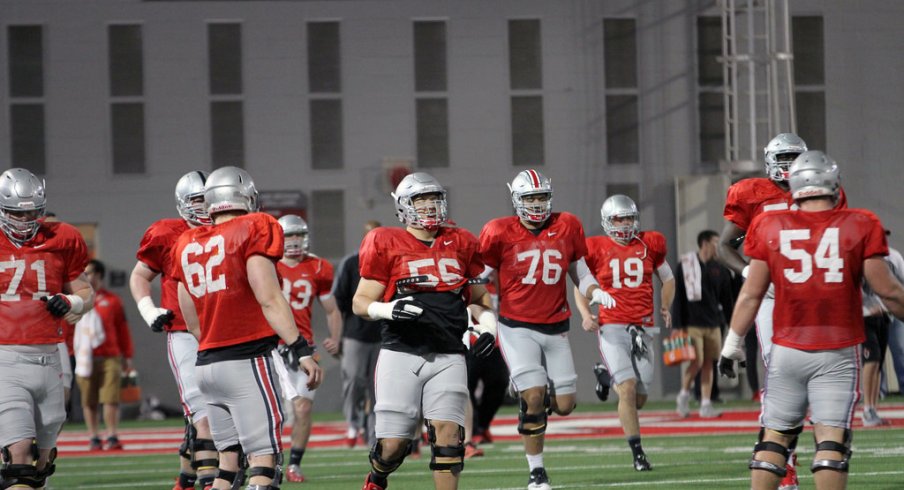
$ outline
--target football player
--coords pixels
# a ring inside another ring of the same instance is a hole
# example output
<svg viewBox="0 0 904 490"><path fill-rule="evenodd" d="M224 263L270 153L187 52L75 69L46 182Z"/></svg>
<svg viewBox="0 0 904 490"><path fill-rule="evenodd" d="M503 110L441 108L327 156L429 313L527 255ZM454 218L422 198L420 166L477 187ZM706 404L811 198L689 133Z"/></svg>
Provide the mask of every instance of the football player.
<svg viewBox="0 0 904 490"><path fill-rule="evenodd" d="M529 490L548 490L551 485L542 459L548 414L568 415L574 409L577 377L567 335L570 314L567 298L566 272L586 300L612 307L614 303L611 297L601 290L584 260L586 249L583 226L575 216L566 212L552 212L553 190L550 179L535 170L526 170L517 174L508 186L515 216L494 219L486 224L480 234L480 254L487 267L486 276L496 269L498 274L500 347L511 374L511 381L520 396L520 406L518 432L522 437L530 473L528 485Z"/></svg>
<svg viewBox="0 0 904 490"><path fill-rule="evenodd" d="M0 264L0 288L4 293L0 300L0 432L0 487L44 488L47 477L54 473L57 436L65 420L63 372L58 344L63 341L60 320L65 317L71 323L93 306L94 293L84 273L88 260L88 251L84 239L74 227L58 221L46 222L42 220L46 207L45 182L23 168L13 168L0 173L0 228L3 232L0 247L4 260Z"/></svg>
<svg viewBox="0 0 904 490"><path fill-rule="evenodd" d="M306 222L298 215L284 215L278 221L284 233L285 241L283 258L277 263L277 271L282 282L282 291L292 309L296 326L309 344L314 346L311 319L313 298L317 298L326 313L330 337L324 340L324 348L332 355L338 355L341 338L342 318L331 292L333 280L333 267L330 262L309 252L309 230ZM287 372L287 384L293 387L295 397L284 397L291 400L294 413L294 424L292 429L290 457L286 473L288 482L304 482L304 476L299 466L310 435L312 406L316 391L307 389L307 378L304 372L292 370Z"/></svg>
<svg viewBox="0 0 904 490"><path fill-rule="evenodd" d="M750 223L743 251L751 260L747 279L739 295L722 352L720 372L734 378L734 360L744 360L743 338L749 329L771 282L774 286L775 300L772 347L763 397L762 426L750 465L752 489L776 489L786 474L787 461L806 420L814 424L816 450L811 468L817 488L842 488L846 486L851 450L851 423L855 406L859 397L860 345L865 339L862 313L861 282L864 277L893 314L904 317L904 288L892 275L883 258L888 252L883 226L875 215L867 210L839 209L840 179L838 167L830 157L819 151L807 151L798 156L790 167L788 178L791 195L800 211L783 210L760 214Z"/></svg>
<svg viewBox="0 0 904 490"><path fill-rule="evenodd" d="M273 370L274 362L281 362L273 354L280 338L286 345L285 356L291 369L304 369L308 377L308 389L315 389L321 381L322 371L312 358L313 351L295 325L291 309L282 292L277 276L275 263L283 256L283 232L275 218L258 212L257 192L249 173L236 167L222 167L212 172L205 183L204 208L213 224L191 229L180 235L173 250L171 276L178 281L179 304L188 329L199 341L195 372L200 390L208 403L208 420L215 445L220 454L214 489L243 484L245 464L250 465L248 490L265 490L278 487L281 480L281 440L282 412Z"/></svg>
<svg viewBox="0 0 904 490"><path fill-rule="evenodd" d="M211 224L204 210L203 194L207 173L200 171L191 171L180 177L175 187L176 208L181 218L167 218L156 221L145 231L136 254L137 261L130 275L130 290L142 317L152 331L166 333L167 357L176 382L186 423L185 437L178 451L180 456L180 472L173 490L193 490L196 480L202 490L210 489L218 466L216 448L213 442L207 418L207 406L198 386L195 371L198 347L197 339L188 332L178 304L177 281L166 272L173 269L172 249L178 237L187 230ZM161 283L160 304L156 306L151 296L151 283L159 275Z"/></svg>
<svg viewBox="0 0 904 490"><path fill-rule="evenodd" d="M747 261L741 254L738 249L752 220L761 213L797 208L789 190L788 179L788 170L795 158L807 150L807 145L798 135L791 133L781 133L774 137L764 148L766 177L749 178L738 181L729 188L723 213L726 220L721 237L719 248L719 258L728 267L743 277L747 276ZM764 365L767 365L772 344L772 315L774 300L771 290L763 300L756 317L756 332ZM787 475L780 488L784 490L798 490L798 481L794 464L795 459L793 455L788 464ZM839 194L836 206L840 208L848 207L843 189L839 189Z"/></svg>
<svg viewBox="0 0 904 490"><path fill-rule="evenodd" d="M583 295L575 294L576 304L582 316L582 326L586 331L598 333L602 364L595 372L602 391L612 384L619 396L618 408L619 418L633 455L633 463L635 471L648 471L652 468L642 448L639 427L638 410L644 406L653 376L655 359L651 336L643 329L654 325L654 300L653 275L661 281L660 302L660 314L666 328L671 328L670 309L675 290L673 272L666 259L667 249L665 237L657 231L640 231L639 212L633 200L624 195L613 195L606 199L601 208L602 227L607 236L587 237L587 264L594 273L602 288L616 300L615 309L592 311Z"/></svg>
<svg viewBox="0 0 904 490"><path fill-rule="evenodd" d="M490 354L495 344L496 321L485 286L478 284L469 284L469 280L478 277L485 267L478 256L478 242L472 233L447 223L446 191L435 178L426 173L416 172L405 177L392 194L397 215L406 228L380 227L367 234L359 250L361 279L353 300L354 313L367 319L383 321L382 344L376 371L376 441L370 453L371 470L365 479L364 490L383 490L388 486L387 477L400 466L411 448L420 419L424 418L432 454L430 464L436 489L455 490L464 464L464 433L466 403L468 399L467 376L462 337L469 327L471 315L479 321L474 328L481 334L473 348L482 355Z"/></svg>

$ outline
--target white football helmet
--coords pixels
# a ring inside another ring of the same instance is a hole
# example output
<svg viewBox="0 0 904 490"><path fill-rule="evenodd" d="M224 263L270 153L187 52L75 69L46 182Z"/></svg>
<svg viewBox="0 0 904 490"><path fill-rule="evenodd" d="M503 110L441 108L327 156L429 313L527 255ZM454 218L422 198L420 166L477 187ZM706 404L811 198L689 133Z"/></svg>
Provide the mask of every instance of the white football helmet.
<svg viewBox="0 0 904 490"><path fill-rule="evenodd" d="M0 227L10 240L19 246L33 239L41 225L40 219L44 216L46 209L46 200L44 182L28 170L20 168L13 168L0 173Z"/></svg>
<svg viewBox="0 0 904 490"><path fill-rule="evenodd" d="M635 202L629 197L625 195L617 194L606 199L601 207L601 223L605 233L614 239L625 241L630 241L638 234L640 225L639 220L639 213ZM624 225L616 225L613 221L614 218L623 218L625 217L633 217L633 223Z"/></svg>
<svg viewBox="0 0 904 490"><path fill-rule="evenodd" d="M550 217L553 191L551 184L551 180L536 170L530 169L519 173L508 186L514 208L518 217L523 220L533 223L543 223ZM545 194L549 197L545 202L526 204L523 199L525 196Z"/></svg>
<svg viewBox="0 0 904 490"><path fill-rule="evenodd" d="M798 135L791 133L781 133L776 136L764 147L765 163L766 172L769 178L776 182L784 182L788 180L789 167L797 156L807 151L806 143Z"/></svg>
<svg viewBox="0 0 904 490"><path fill-rule="evenodd" d="M181 217L188 222L196 226L205 225L209 225L211 221L205 210L204 199L205 183L209 174L202 171L192 171L182 176L178 181L175 188L175 197L178 211Z"/></svg>
<svg viewBox="0 0 904 490"><path fill-rule="evenodd" d="M285 239L284 256L289 257L299 257L307 254L309 250L309 229L307 224L304 219L296 215L288 214L279 218L278 221L283 231Z"/></svg>
<svg viewBox="0 0 904 490"><path fill-rule="evenodd" d="M400 221L408 226L430 230L435 230L445 223L447 219L447 192L433 176L423 172L416 172L408 175L399 183L395 191L391 195L394 199L397 215ZM440 197L432 201L425 201L415 206L414 198L420 195L437 193Z"/></svg>
<svg viewBox="0 0 904 490"><path fill-rule="evenodd" d="M793 199L802 199L820 196L829 196L837 198L840 186L840 171L836 163L831 157L820 151L807 151L798 156L790 166L789 186Z"/></svg>
<svg viewBox="0 0 904 490"><path fill-rule="evenodd" d="M230 211L239 211L254 212L258 211L258 193L251 177L246 170L231 166L225 166L217 169L210 173L205 184L204 199L205 209L208 216L213 217L213 214Z"/></svg>

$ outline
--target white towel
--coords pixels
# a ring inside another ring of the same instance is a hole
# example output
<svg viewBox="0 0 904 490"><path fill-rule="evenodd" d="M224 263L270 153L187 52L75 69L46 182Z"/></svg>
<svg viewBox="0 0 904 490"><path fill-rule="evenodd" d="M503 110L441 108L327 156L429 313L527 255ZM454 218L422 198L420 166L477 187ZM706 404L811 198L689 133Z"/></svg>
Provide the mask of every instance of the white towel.
<svg viewBox="0 0 904 490"><path fill-rule="evenodd" d="M681 261L685 288L688 301L702 301L702 272L700 262L695 251L681 255Z"/></svg>
<svg viewBox="0 0 904 490"><path fill-rule="evenodd" d="M92 375L93 359L93 349L104 343L105 335L103 324L100 317L94 309L91 309L82 316L75 326L73 342L76 360L75 375L82 377L88 377Z"/></svg>

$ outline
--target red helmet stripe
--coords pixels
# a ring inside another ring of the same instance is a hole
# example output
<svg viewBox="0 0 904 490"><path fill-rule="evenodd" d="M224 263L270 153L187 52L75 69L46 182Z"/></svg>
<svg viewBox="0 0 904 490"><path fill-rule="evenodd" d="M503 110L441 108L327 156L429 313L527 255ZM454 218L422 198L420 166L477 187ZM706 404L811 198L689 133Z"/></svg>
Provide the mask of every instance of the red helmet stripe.
<svg viewBox="0 0 904 490"><path fill-rule="evenodd" d="M532 169L528 170L527 169L528 176L529 175L532 183L532 187L535 188L539 188L540 186L540 182L539 177L536 171Z"/></svg>

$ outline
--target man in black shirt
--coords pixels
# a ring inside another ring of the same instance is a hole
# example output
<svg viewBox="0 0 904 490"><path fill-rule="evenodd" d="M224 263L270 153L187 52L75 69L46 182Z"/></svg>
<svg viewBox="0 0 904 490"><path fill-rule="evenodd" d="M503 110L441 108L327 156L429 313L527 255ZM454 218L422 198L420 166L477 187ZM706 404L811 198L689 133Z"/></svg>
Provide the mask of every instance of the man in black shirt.
<svg viewBox="0 0 904 490"><path fill-rule="evenodd" d="M690 387L696 375L700 372L701 398L700 416L706 418L718 417L720 413L713 408L711 401L713 381L713 363L718 360L721 348L721 327L726 324L726 318L730 318L733 305L733 297L731 283L731 272L716 259L719 236L714 230L703 230L697 236L698 252L683 255L676 271L676 289L673 319L676 328L685 329L693 341L696 351L696 360L689 363L682 379L682 388L677 398L677 412L684 417L689 416Z"/></svg>

